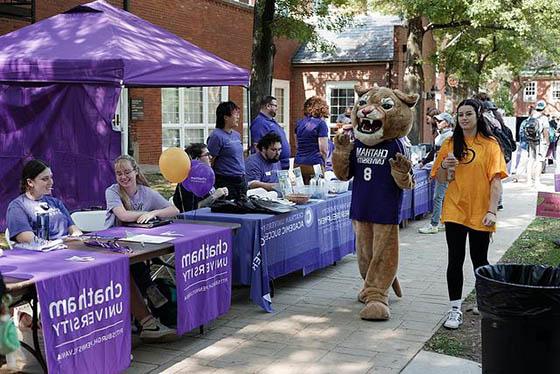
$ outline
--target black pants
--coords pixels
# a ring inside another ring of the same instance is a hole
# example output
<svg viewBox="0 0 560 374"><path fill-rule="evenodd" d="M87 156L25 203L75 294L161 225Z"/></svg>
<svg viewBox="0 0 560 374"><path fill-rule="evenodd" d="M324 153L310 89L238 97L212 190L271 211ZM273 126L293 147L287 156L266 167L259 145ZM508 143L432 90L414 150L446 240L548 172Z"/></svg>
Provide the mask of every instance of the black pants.
<svg viewBox="0 0 560 374"><path fill-rule="evenodd" d="M448 256L447 281L450 301L462 299L463 275L463 267L466 251L466 238L468 234L469 240L470 256L474 269L488 264L487 256L490 238L490 232L480 231L474 230L462 225L454 223L445 223L446 237L448 248Z"/></svg>
<svg viewBox="0 0 560 374"><path fill-rule="evenodd" d="M231 199L238 200L242 196L246 196L248 187L244 177L231 176L227 176L216 174L215 179L215 188L226 187L228 190L228 194L227 199Z"/></svg>

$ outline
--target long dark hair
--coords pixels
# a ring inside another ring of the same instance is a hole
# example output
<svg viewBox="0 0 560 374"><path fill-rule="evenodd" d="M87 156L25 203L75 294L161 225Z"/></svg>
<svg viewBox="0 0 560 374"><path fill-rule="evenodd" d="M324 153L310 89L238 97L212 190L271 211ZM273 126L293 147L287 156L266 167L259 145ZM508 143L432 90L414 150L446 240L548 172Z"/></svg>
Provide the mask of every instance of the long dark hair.
<svg viewBox="0 0 560 374"><path fill-rule="evenodd" d="M458 109L463 106L470 106L474 108L477 120L477 134L493 140L493 136L485 122L482 113L482 103L476 99L464 99L457 107L457 117L456 119L457 125L454 130L452 138L453 142L453 154L458 160L462 160L467 153L467 146L462 128L459 126Z"/></svg>
<svg viewBox="0 0 560 374"><path fill-rule="evenodd" d="M34 180L41 172L50 167L43 161L38 159L34 159L29 161L25 164L23 168L22 173L20 184L20 189L22 193L26 193L28 189L27 180L29 179Z"/></svg>
<svg viewBox="0 0 560 374"><path fill-rule="evenodd" d="M227 102L222 102L217 106L216 111L216 128L223 129L224 129L225 125L225 121L224 117L227 116L232 116L233 112L240 109L233 101L225 101Z"/></svg>

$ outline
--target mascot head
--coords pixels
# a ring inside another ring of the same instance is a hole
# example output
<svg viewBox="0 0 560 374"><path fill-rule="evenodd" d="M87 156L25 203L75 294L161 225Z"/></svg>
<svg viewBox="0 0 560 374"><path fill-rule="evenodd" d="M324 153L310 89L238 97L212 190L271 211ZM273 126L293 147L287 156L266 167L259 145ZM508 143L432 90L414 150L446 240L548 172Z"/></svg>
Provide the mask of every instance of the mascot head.
<svg viewBox="0 0 560 374"><path fill-rule="evenodd" d="M373 146L386 140L399 138L407 135L412 127L413 113L412 108L418 100L418 95L414 94L410 95L397 90L384 87L379 87L375 84L373 88L366 88L356 85L355 90L358 95L358 102L354 107L352 113L352 125L355 138L361 142L369 146Z"/></svg>

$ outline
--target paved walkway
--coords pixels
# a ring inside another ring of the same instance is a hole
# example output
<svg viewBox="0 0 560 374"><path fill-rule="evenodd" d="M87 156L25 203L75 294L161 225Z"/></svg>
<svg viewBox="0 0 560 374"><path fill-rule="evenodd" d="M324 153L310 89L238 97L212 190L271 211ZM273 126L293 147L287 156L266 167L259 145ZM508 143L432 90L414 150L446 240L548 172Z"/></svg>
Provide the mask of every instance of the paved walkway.
<svg viewBox="0 0 560 374"><path fill-rule="evenodd" d="M355 298L361 286L355 256L347 256L336 265L306 276L292 275L278 281L274 303L275 313L266 314L249 301L248 288L235 289L231 312L209 325L204 335L189 334L176 343L161 345L139 345L133 351L134 363L127 373L181 373L185 372L208 373L399 373L421 350L424 344L440 326L448 305L445 277L446 253L444 233L429 235L418 234L417 229L426 224L427 219L413 222L401 232L401 257L399 275L404 294L402 299L390 296L392 319L385 322L370 322L359 320L358 313L362 306ZM534 218L536 194L519 183L504 183L504 210L499 213L499 229L490 248L490 262L496 261ZM466 296L474 286L471 262L466 262L465 271L468 276L464 288ZM551 176L543 178L545 183L551 184Z"/></svg>

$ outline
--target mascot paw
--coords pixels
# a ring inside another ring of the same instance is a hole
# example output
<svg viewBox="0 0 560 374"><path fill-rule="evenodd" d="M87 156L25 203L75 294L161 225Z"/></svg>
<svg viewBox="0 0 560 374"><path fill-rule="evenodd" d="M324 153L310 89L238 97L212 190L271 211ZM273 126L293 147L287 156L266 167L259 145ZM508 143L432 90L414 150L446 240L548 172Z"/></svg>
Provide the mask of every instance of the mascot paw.
<svg viewBox="0 0 560 374"><path fill-rule="evenodd" d="M389 161L392 169L404 174L409 173L412 167L412 165L411 161L406 158L406 157L399 153L396 154L396 159L390 159Z"/></svg>
<svg viewBox="0 0 560 374"><path fill-rule="evenodd" d="M390 311L388 306L378 301L370 301L360 312L360 318L366 320L390 320Z"/></svg>
<svg viewBox="0 0 560 374"><path fill-rule="evenodd" d="M353 146L349 135L345 133L338 133L334 138L335 148L339 150L346 151L350 152L352 150Z"/></svg>

